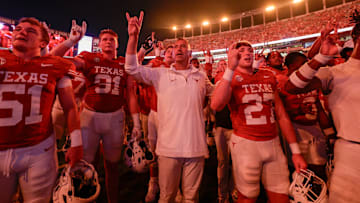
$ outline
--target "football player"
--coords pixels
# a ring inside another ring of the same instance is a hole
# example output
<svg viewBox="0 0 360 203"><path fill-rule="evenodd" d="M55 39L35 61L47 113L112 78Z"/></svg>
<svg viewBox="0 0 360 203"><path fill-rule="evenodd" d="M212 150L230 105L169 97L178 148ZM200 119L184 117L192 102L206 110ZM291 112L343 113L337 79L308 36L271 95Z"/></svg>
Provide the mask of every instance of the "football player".
<svg viewBox="0 0 360 203"><path fill-rule="evenodd" d="M360 103L360 94L358 86L360 79L360 17L359 13L356 9L351 19L356 23L351 33L352 38L355 46L351 57L344 63L331 67L319 68L329 62L338 52L338 48L336 42L332 36L328 34L322 37L320 51L313 59L306 63L297 71L291 74L288 81L285 86L286 90L292 93L299 93L308 91L314 89L321 88L324 93L328 93L328 104L333 117L335 126L338 132L337 136L340 138L335 142L334 155L334 170L331 177L331 181L329 191L329 202L333 203L338 202L359 202L360 187L358 187L360 180L358 172L360 168L359 158L360 150L359 124L360 112L358 107Z"/></svg>
<svg viewBox="0 0 360 203"><path fill-rule="evenodd" d="M321 129L324 129L324 132L329 132L331 126L323 108L320 102L320 98L319 97L320 93L319 89L314 90L301 94L290 94L284 91L284 86L289 77L283 77L283 80L279 81L279 88L280 96L283 100L284 106L293 124L301 152L308 165L308 168L313 171L324 180L326 181L325 165L327 156L326 153L326 139ZM307 62L307 58L304 54L297 52L292 52L287 55L285 59L285 64L289 71L288 76L298 69L302 65Z"/></svg>
<svg viewBox="0 0 360 203"><path fill-rule="evenodd" d="M121 152L124 139L124 128L125 116L123 107L127 101L134 123L132 136L141 136L139 114L139 109L135 93L134 80L125 73L124 67L125 59L122 57L117 57L118 40L118 36L113 30L107 29L101 31L99 36L100 40L99 45L101 49L101 53L97 53L83 52L71 61L76 65L77 69L83 73L87 80L86 90L83 105L84 107L80 115L82 136L84 145L84 159L90 163L94 161L95 155L99 145L100 140L102 140L105 164L106 187L108 202L119 202L119 176L118 163L121 158ZM69 48L74 46L81 38L84 32L84 26L80 27L73 20L72 32L77 33L53 49L51 53L57 55L63 55Z"/></svg>
<svg viewBox="0 0 360 203"><path fill-rule="evenodd" d="M269 66L264 67L264 68L269 70L273 72L276 75L286 75L287 73L287 68L283 66L283 58L281 54L277 51L273 51L269 53L266 58L267 64Z"/></svg>
<svg viewBox="0 0 360 203"><path fill-rule="evenodd" d="M174 202L175 197L181 181L182 185L182 190L185 202L198 202L198 193L204 168L204 157L208 155L208 151L204 129L203 116L202 112L205 96L212 92L213 86L205 74L189 64L189 57L188 42L183 39L178 39L175 43L174 48L175 62L168 68L147 68L137 64L136 51L139 34L144 14L141 12L139 17L131 17L127 14L129 38L126 53L126 61L125 70L139 82L154 86L158 97L157 103L158 109L158 134L156 146L156 154L158 155L159 173L160 197L159 202Z"/></svg>
<svg viewBox="0 0 360 203"><path fill-rule="evenodd" d="M306 163L300 153L299 147L296 141L296 137L290 121L277 92L277 84L275 76L272 72L265 70L261 70L254 72L252 66L254 54L251 44L245 41L242 41L231 45L228 55L228 66L215 90L211 100L211 106L214 110L219 111L229 104L231 115L231 119L234 131L230 139L230 149L233 162L233 166L235 185L240 194L237 202L255 202L260 190L259 182L261 178L269 198L270 202L288 202L289 176L286 159L281 148L276 126L276 121L279 123L282 133L290 144L293 154L292 159L297 172L306 167Z"/></svg>
<svg viewBox="0 0 360 203"><path fill-rule="evenodd" d="M56 92L58 92L59 99L64 111L71 138L71 147L66 155L72 166L82 158L83 152L79 118L70 79L75 68L73 64L59 57L49 56L40 56L41 49L45 49L49 41L49 36L46 28L35 18L21 18L12 35L13 51L5 50L0 51L0 132L1 136L0 143L0 183L3 187L0 192L0 198L2 202L11 202L11 198L15 194L18 183L25 202L49 202L57 174L54 139L51 118L51 111Z"/></svg>

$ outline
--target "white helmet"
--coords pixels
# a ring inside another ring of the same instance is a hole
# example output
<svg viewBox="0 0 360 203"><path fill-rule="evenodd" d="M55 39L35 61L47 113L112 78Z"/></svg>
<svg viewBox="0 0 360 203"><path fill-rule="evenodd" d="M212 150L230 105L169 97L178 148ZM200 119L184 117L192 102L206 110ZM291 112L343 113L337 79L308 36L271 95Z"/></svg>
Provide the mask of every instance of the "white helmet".
<svg viewBox="0 0 360 203"><path fill-rule="evenodd" d="M53 192L53 203L81 203L94 202L100 193L100 185L98 181L98 175L96 171L92 165L83 160L79 161L81 162L76 163L74 167L70 167L68 164L63 170L56 186Z"/></svg>
<svg viewBox="0 0 360 203"><path fill-rule="evenodd" d="M143 173L147 171L149 167L148 167L150 163L154 161L155 157L151 151L150 151L145 142L142 138L132 138L128 143L126 147L124 152L125 164L132 170L139 173Z"/></svg>
<svg viewBox="0 0 360 203"><path fill-rule="evenodd" d="M303 170L302 168L300 173L294 172L293 175L293 181L290 186L289 190L290 202L293 203L326 203L327 201L327 189L326 184L322 179L315 175L315 173L310 170Z"/></svg>

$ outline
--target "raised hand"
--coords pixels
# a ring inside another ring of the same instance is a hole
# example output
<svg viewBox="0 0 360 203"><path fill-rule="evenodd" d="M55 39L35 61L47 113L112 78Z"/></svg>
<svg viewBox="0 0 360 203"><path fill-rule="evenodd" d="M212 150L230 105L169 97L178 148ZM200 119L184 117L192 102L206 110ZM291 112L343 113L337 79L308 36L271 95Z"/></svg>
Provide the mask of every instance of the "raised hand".
<svg viewBox="0 0 360 203"><path fill-rule="evenodd" d="M72 20L72 25L70 33L69 40L73 42L73 43L77 43L85 34L87 29L87 25L85 21L82 22L82 26L77 25L76 20Z"/></svg>
<svg viewBox="0 0 360 203"><path fill-rule="evenodd" d="M320 49L320 53L324 55L327 55L332 56L338 54L339 50L337 44L338 39L337 35L329 35L324 39L322 40Z"/></svg>
<svg viewBox="0 0 360 203"><path fill-rule="evenodd" d="M235 70L238 65L240 59L238 50L236 49L236 45L237 43L236 42L234 43L229 47L228 56L228 68L232 69L230 70Z"/></svg>
<svg viewBox="0 0 360 203"><path fill-rule="evenodd" d="M137 16L131 17L130 17L129 13L126 13L126 16L128 24L128 32L129 36L138 36L140 32L143 20L144 13L142 10L140 13L139 19Z"/></svg>

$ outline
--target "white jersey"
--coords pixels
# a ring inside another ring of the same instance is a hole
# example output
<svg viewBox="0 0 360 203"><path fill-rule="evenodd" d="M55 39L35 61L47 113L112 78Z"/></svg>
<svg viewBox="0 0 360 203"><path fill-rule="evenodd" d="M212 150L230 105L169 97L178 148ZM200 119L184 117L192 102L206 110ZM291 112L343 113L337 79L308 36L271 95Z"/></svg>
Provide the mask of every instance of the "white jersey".
<svg viewBox="0 0 360 203"><path fill-rule="evenodd" d="M360 128L359 122L360 116L360 60L351 57L348 61L342 64L337 65L333 67L328 67L320 68L316 75L321 80L323 92L328 94L328 99L329 107L332 113L335 125L338 132L338 136L346 140L351 141L360 142L360 134L359 136Z"/></svg>

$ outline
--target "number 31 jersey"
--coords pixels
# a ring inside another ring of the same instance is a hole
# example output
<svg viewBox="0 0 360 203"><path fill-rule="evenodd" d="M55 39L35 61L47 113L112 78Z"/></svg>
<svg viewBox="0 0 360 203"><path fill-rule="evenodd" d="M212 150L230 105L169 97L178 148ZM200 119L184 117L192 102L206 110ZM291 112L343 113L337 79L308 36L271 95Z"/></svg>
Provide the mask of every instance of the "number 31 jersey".
<svg viewBox="0 0 360 203"><path fill-rule="evenodd" d="M264 141L272 139L276 137L277 133L274 114L274 98L277 83L274 74L266 70L260 70L252 75L245 74L237 71L235 71L231 84L232 90L231 99L229 103L229 107L231 114L231 119L235 135L244 137L244 138L257 141Z"/></svg>
<svg viewBox="0 0 360 203"><path fill-rule="evenodd" d="M82 52L78 57L82 58L85 62L85 67L81 70L86 78L87 80L86 87L86 91L84 101L87 106L96 111L106 113L110 112L114 112L119 109L124 105L126 101L125 94L127 75L124 70L125 59L122 57L112 60L108 60L103 57L101 53Z"/></svg>
<svg viewBox="0 0 360 203"><path fill-rule="evenodd" d="M55 94L57 82L66 75L72 77L75 67L73 64L59 57L52 56L36 57L26 62L6 49L0 52L0 150L14 148L31 146L39 143L51 135L52 131L51 112Z"/></svg>

